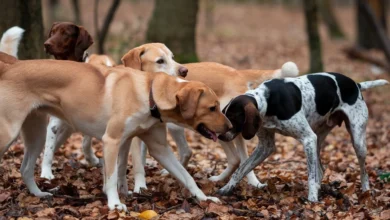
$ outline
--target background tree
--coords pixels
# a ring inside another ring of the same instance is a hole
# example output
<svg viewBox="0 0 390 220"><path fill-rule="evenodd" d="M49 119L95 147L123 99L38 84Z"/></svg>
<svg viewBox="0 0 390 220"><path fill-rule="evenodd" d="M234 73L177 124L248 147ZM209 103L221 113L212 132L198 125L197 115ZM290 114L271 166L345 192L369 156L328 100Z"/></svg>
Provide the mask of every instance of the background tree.
<svg viewBox="0 0 390 220"><path fill-rule="evenodd" d="M309 72L313 73L314 72L319 72L323 71L322 55L321 48L321 42L318 29L318 8L317 1L309 0L303 0L303 4L305 17L306 29L308 39L310 55L310 68Z"/></svg>
<svg viewBox="0 0 390 220"><path fill-rule="evenodd" d="M0 0L0 4L3 9L0 15L0 33L2 33L12 26L18 26L25 29L19 48L18 55L19 59L35 59L44 58L45 54L43 48L43 44L45 39L43 31L44 31L42 17L41 0L11 0Z"/></svg>
<svg viewBox="0 0 390 220"><path fill-rule="evenodd" d="M197 16L199 4L199 0L155 0L155 4L152 18L149 22L146 39L149 42L161 42L166 44L173 52L175 56L175 60L182 63L197 62L198 60L196 52L196 30Z"/></svg>
<svg viewBox="0 0 390 220"><path fill-rule="evenodd" d="M332 39L343 39L346 37L345 36L339 24L335 15L334 8L333 0L319 0L320 6L320 10L322 18L327 28L329 35Z"/></svg>
<svg viewBox="0 0 390 220"><path fill-rule="evenodd" d="M79 0L72 0L72 6L74 13L74 23L78 25L82 25L82 23L80 13L80 7Z"/></svg>
<svg viewBox="0 0 390 220"><path fill-rule="evenodd" d="M98 20L98 8L99 0L95 0L94 15L94 20L95 30L97 42L97 50L99 54L103 54L105 53L104 46L105 41L111 24L113 20L115 13L117 10L121 1L122 0L113 0L110 8L104 20L104 21L103 25L101 29L99 29Z"/></svg>
<svg viewBox="0 0 390 220"><path fill-rule="evenodd" d="M386 20L386 0L356 0L357 8L357 44L360 48L367 49L378 48L378 49L382 48L377 30L370 19L370 15L367 12L367 6L369 6L373 12L374 15L380 26L386 31L387 27Z"/></svg>

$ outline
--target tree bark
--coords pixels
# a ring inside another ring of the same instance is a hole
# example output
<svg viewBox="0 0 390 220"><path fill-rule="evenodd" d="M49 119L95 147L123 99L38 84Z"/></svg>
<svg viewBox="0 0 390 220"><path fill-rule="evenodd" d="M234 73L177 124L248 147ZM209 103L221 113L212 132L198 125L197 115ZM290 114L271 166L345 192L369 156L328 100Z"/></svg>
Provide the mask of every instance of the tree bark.
<svg viewBox="0 0 390 220"><path fill-rule="evenodd" d="M11 0L0 0L0 4L4 10L0 14L0 32L1 34L9 28L14 26L18 26L24 29L25 31L19 47L18 55L19 59L38 59L45 58L46 56L43 49L43 44L45 39L43 31L44 30L43 25L41 4L41 0Z"/></svg>
<svg viewBox="0 0 390 220"><path fill-rule="evenodd" d="M358 47L365 49L375 49L373 48L382 49L379 37L376 33L376 30L372 23L367 16L366 7L365 5L369 5L373 12L377 21L379 21L379 25L386 31L387 27L386 20L386 4L385 0L356 0L357 8L357 43Z"/></svg>
<svg viewBox="0 0 390 220"><path fill-rule="evenodd" d="M317 1L311 0L303 0L303 4L305 17L306 29L308 40L310 55L310 68L309 72L313 73L314 72L319 72L323 71L322 55L321 50L321 42L318 30L318 12Z"/></svg>
<svg viewBox="0 0 390 220"><path fill-rule="evenodd" d="M345 36L337 20L334 12L333 1L334 0L320 0L320 9L322 17L323 20L326 25L329 35L331 39L343 39L346 37Z"/></svg>
<svg viewBox="0 0 390 220"><path fill-rule="evenodd" d="M106 16L101 30L98 29L98 19L97 21L98 13L98 0L95 0L94 18L95 22L95 29L98 40L97 45L98 52L99 54L103 54L105 53L104 49L104 45L109 28L116 12L121 1L122 0L114 0Z"/></svg>
<svg viewBox="0 0 390 220"><path fill-rule="evenodd" d="M196 30L197 16L199 4L199 0L155 0L155 5L152 18L149 22L149 26L147 32L147 42L159 42L164 43L171 49L175 56L175 60L182 63L197 62L198 60L196 52Z"/></svg>
<svg viewBox="0 0 390 220"><path fill-rule="evenodd" d="M80 13L80 7L79 0L72 0L72 5L74 13L74 23L78 25L82 25L82 23Z"/></svg>

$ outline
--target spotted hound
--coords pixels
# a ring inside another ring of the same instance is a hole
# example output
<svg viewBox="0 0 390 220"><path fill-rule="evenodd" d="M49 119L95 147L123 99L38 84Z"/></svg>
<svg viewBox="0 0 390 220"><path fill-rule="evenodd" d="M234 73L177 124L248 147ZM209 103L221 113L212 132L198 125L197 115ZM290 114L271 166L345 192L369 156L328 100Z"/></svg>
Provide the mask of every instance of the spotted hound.
<svg viewBox="0 0 390 220"><path fill-rule="evenodd" d="M361 182L363 191L369 190L369 179L365 168L366 148L366 128L368 117L368 110L361 92L367 89L388 84L387 80L378 80L356 83L351 79L339 73L323 72L303 76L295 78L275 79L266 81L257 88L235 98L227 105L223 111L233 125L233 129L218 137L222 140L227 141L234 139L240 132L245 139L250 139L256 134L259 139L259 144L250 157L235 171L230 181L217 192L222 195L230 193L244 176L262 162L275 151L275 133L293 137L302 143L307 158L309 194L307 199L314 202L318 201L318 192L323 175L324 169L320 159L321 145L327 135L336 125L340 126L344 122L351 137L354 149L357 155L360 167Z"/></svg>

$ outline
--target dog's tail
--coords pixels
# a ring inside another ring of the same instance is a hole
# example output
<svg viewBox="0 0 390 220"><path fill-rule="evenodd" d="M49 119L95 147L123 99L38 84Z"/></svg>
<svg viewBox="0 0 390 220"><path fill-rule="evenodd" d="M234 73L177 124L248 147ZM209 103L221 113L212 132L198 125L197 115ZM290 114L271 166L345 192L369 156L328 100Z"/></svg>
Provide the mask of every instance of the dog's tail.
<svg viewBox="0 0 390 220"><path fill-rule="evenodd" d="M364 91L368 89L376 87L386 85L390 83L386 80L381 79L379 80L367 81L358 83L358 85L361 91Z"/></svg>
<svg viewBox="0 0 390 220"><path fill-rule="evenodd" d="M17 26L15 26L5 31L0 41L0 51L6 53L15 57L17 57L18 47L24 31L25 30Z"/></svg>
<svg viewBox="0 0 390 220"><path fill-rule="evenodd" d="M299 75L299 70L297 66L294 62L288 61L282 65L281 72L281 77L295 77Z"/></svg>

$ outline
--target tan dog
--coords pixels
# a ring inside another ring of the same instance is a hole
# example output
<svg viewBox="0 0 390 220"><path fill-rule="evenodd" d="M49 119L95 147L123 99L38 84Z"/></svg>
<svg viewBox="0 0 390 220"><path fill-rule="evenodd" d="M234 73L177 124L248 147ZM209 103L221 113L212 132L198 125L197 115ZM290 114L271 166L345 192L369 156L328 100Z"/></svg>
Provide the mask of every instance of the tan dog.
<svg viewBox="0 0 390 220"><path fill-rule="evenodd" d="M165 122L174 122L200 132L209 139L218 133L223 133L232 127L230 123L220 110L218 98L213 91L204 84L199 82L184 82L164 73L148 73L135 70L129 68L113 67L105 78L99 70L91 65L69 61L45 60L34 60L30 61L19 61L9 66L0 61L0 91L1 95L0 118L1 125L0 136L0 155L1 157L21 132L25 145L25 154L21 169L22 177L30 192L39 197L51 195L38 189L34 178L34 169L36 161L45 143L46 123L46 112L64 120L75 129L91 136L101 138L104 145L104 191L107 195L109 209L126 210L126 206L120 202L117 189L117 179L118 175L117 166L118 156L126 147L134 136L138 136L147 144L150 154L158 161L198 199L220 201L213 197L206 197L186 170L176 159L167 144L165 125L158 119L151 116L149 101L154 102L161 115L161 120ZM123 157L119 157L119 163L123 163Z"/></svg>
<svg viewBox="0 0 390 220"><path fill-rule="evenodd" d="M208 62L201 62L183 65L190 71L185 80L198 81L205 83L217 94L222 108L233 98L244 93L249 89L257 86L264 81L270 79L291 76L296 76L299 72L297 66L292 62L288 62L283 65L282 69L272 70L238 70L218 63ZM156 61L160 59L159 51L164 49L166 45L154 43L155 44L146 44L131 50L122 58L122 62L125 66L135 68L141 68L145 71L152 71L157 70L160 64ZM227 168L219 175L210 177L211 181L222 181L229 177L240 164L248 158L247 148L244 139L239 135L233 142L220 142L227 156L228 164ZM168 129L170 133L175 141L179 151L181 164L186 167L192 154L192 152L188 146L184 133L184 128L168 123ZM145 172L139 158L145 158L145 149L139 152L139 148L132 148L135 183L134 191L139 192L141 188L146 188L146 184L144 176ZM248 184L258 187L265 186L258 180L253 171L248 174ZM125 169L125 165L121 168Z"/></svg>

